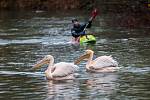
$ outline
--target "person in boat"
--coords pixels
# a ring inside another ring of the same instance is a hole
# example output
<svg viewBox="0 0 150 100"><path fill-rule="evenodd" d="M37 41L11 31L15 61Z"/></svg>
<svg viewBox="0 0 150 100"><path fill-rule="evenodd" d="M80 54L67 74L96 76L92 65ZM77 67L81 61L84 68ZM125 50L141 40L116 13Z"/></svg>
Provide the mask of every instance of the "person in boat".
<svg viewBox="0 0 150 100"><path fill-rule="evenodd" d="M86 33L85 32L85 28L90 28L92 25L92 19L89 19L88 23L81 24L78 20L79 19L74 18L73 20L72 18L72 22L73 26L71 30L71 35L72 33L73 39L71 39L75 42L79 42L79 38L80 36L84 36Z"/></svg>

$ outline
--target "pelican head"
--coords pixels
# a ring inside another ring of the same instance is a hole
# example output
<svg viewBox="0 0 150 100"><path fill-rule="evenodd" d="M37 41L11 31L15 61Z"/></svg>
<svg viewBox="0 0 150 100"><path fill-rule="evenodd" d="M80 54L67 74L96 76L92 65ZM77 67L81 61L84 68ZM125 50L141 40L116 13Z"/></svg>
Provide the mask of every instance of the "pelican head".
<svg viewBox="0 0 150 100"><path fill-rule="evenodd" d="M45 64L48 64L54 61L54 59L52 55L46 55L43 59L37 62L32 68L32 69L36 69L40 67Z"/></svg>
<svg viewBox="0 0 150 100"><path fill-rule="evenodd" d="M74 61L74 64L78 64L83 60L87 60L91 57L93 56L94 52L95 51L89 50L85 50L85 53L78 58L76 58L78 59Z"/></svg>

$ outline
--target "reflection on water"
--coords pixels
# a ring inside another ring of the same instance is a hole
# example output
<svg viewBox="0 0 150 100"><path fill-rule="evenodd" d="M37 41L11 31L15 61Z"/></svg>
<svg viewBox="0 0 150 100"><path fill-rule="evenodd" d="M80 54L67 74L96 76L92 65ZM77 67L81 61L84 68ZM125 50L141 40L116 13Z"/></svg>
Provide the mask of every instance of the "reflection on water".
<svg viewBox="0 0 150 100"><path fill-rule="evenodd" d="M115 91L114 91L117 85L113 82L117 79L117 76L109 73L108 75L103 75L91 74L89 77L89 79L84 78L80 79L80 78L74 81L66 82L59 82L49 81L48 84L48 93L47 98L48 100L50 99L54 100L52 99L58 100L62 99L67 100L71 99L75 100L82 99L86 100L88 99L92 100L92 98L98 98L99 96L103 96L107 95L114 94ZM102 78L98 77L101 76ZM103 98L104 99L108 97Z"/></svg>
<svg viewBox="0 0 150 100"><path fill-rule="evenodd" d="M73 18L74 14L70 13L62 14L51 14L47 12L38 13L32 12L0 12L0 76L0 99L5 100L23 100L27 99L36 100L147 100L150 98L149 94L150 74L150 45L150 37L147 32L149 32L147 28L135 29L127 29L120 27L109 27L105 22L112 18L105 15L101 16L96 19L91 30L95 33L97 39L97 43L93 45L75 45L70 43L71 36L70 33L71 24L70 20ZM110 73L92 73L86 72L85 67L85 62L81 62L80 69L77 73L76 79L71 81L47 81L44 75L45 66L35 72L29 70L34 64L46 55L50 54L54 56L56 63L62 61L69 62L73 62L74 59L83 53L87 49L91 49L95 51L95 57L105 55L112 55L119 63L120 70L118 72ZM84 22L84 16L78 14L78 18Z"/></svg>

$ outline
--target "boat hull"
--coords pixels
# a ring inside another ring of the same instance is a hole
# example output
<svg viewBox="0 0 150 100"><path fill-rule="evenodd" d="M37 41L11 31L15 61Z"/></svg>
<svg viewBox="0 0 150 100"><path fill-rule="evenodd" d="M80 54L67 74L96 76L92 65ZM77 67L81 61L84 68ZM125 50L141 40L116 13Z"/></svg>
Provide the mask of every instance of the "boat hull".
<svg viewBox="0 0 150 100"><path fill-rule="evenodd" d="M80 44L87 43L96 43L96 38L92 35L86 35L84 36L80 36Z"/></svg>

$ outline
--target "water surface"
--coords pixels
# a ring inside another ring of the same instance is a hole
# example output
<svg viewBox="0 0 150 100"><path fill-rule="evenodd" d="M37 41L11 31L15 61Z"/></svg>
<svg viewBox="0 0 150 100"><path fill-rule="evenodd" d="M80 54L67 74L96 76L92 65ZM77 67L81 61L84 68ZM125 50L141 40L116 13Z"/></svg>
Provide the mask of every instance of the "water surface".
<svg viewBox="0 0 150 100"><path fill-rule="evenodd" d="M34 12L9 12L4 11L0 13L0 79L0 100L24 100L28 99L33 100L149 100L150 96L150 56L150 35L148 35L149 29L145 27L136 29L133 29L121 27L109 26L106 22L112 20L112 17L107 15L101 15L93 22L93 26L91 30L95 35L97 39L97 43L94 45L78 45L70 44L71 36L70 32L71 24L71 20L75 15L75 13L54 13L42 12L38 13ZM112 55L119 63L120 68L117 72L109 73L92 73L86 72L85 67L86 62L83 62L79 65L80 67L75 80L71 81L62 81L58 82L52 81L47 81L44 75L45 66L38 70L34 72L29 70L37 61L41 59L46 55L50 54L54 56L55 62L59 62L63 61L68 62L73 62L75 58L82 54L86 49L91 49L95 51L95 57L106 55ZM78 20L84 21L85 17L87 20L87 15L79 14L81 12L76 12Z"/></svg>

